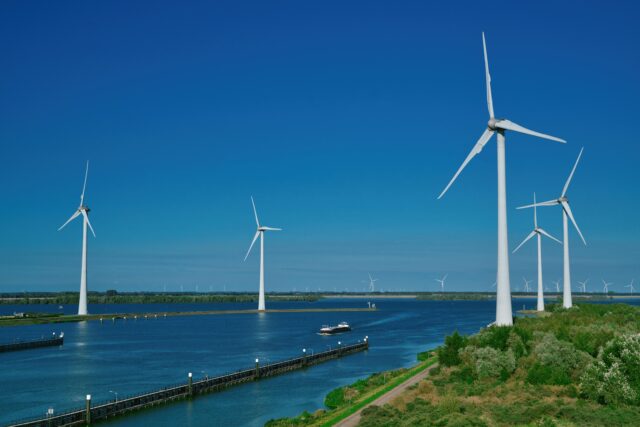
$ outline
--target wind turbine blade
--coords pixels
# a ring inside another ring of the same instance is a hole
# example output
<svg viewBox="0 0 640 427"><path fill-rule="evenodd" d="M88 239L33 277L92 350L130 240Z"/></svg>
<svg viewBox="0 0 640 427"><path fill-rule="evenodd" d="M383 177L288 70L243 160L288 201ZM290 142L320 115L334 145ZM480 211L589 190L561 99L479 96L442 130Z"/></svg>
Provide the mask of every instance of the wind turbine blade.
<svg viewBox="0 0 640 427"><path fill-rule="evenodd" d="M58 231L62 230L65 226L73 220L80 215L80 211L78 209L77 211L73 213L71 217L58 229Z"/></svg>
<svg viewBox="0 0 640 427"><path fill-rule="evenodd" d="M85 193L87 180L88 174L89 165L89 161L87 159L85 175L82 193L81 196L80 206L82 206Z"/></svg>
<svg viewBox="0 0 640 427"><path fill-rule="evenodd" d="M514 253L521 247L529 240L536 235L536 231L532 231L516 248L512 253Z"/></svg>
<svg viewBox="0 0 640 427"><path fill-rule="evenodd" d="M246 261L247 258L250 253L252 248L254 245L260 234L260 231L257 231L252 241L244 259Z"/></svg>
<svg viewBox="0 0 640 427"><path fill-rule="evenodd" d="M86 212L86 211L83 210L81 211L84 218L87 222L87 224L89 228L94 236L95 238L96 236L96 235L93 229L89 220L89 218Z"/></svg>
<svg viewBox="0 0 640 427"><path fill-rule="evenodd" d="M517 132L534 136L541 138L559 142L566 143L566 141L562 139L528 129L515 123L505 119L499 120L495 123L495 127L506 130L516 131Z"/></svg>
<svg viewBox="0 0 640 427"><path fill-rule="evenodd" d="M265 227L261 227L263 230L268 231L282 231L282 229L281 228Z"/></svg>
<svg viewBox="0 0 640 427"><path fill-rule="evenodd" d="M494 112L492 99L491 80L489 69L488 60L485 37L484 32L482 32L483 48L485 67L486 88L487 94L487 101L490 118L494 118Z"/></svg>
<svg viewBox="0 0 640 427"><path fill-rule="evenodd" d="M569 217L577 231L581 238L585 246L587 245L585 240L573 216L571 209L569 205L566 201L562 201L561 204L566 213Z"/></svg>
<svg viewBox="0 0 640 427"><path fill-rule="evenodd" d="M563 188L562 192L561 197L565 196L573 176L581 157L584 147L582 147L576 161L566 182Z"/></svg>
<svg viewBox="0 0 640 427"><path fill-rule="evenodd" d="M251 200L253 208L255 218L257 226L260 227L259 221L256 208L253 197L251 195Z"/></svg>
<svg viewBox="0 0 640 427"><path fill-rule="evenodd" d="M368 273L368 276L371 282L373 280L371 275L372 274Z"/></svg>
<svg viewBox="0 0 640 427"><path fill-rule="evenodd" d="M438 197L438 199L441 199L462 171L471 160L476 155L481 152L483 148L496 131L486 129L481 136L468 155L453 177L445 188L442 192Z"/></svg>
<svg viewBox="0 0 640 427"><path fill-rule="evenodd" d="M447 275L446 273L442 280L443 281L445 281L448 276L448 272Z"/></svg>
<svg viewBox="0 0 640 427"><path fill-rule="evenodd" d="M515 209L523 209L535 207L546 206L553 206L559 203L560 202L556 199L552 200L546 201L545 202L541 202L523 206L518 207Z"/></svg>
<svg viewBox="0 0 640 427"><path fill-rule="evenodd" d="M551 239L561 244L562 244L562 241L559 240L548 233L544 230L540 228L538 228L538 231L542 234Z"/></svg>

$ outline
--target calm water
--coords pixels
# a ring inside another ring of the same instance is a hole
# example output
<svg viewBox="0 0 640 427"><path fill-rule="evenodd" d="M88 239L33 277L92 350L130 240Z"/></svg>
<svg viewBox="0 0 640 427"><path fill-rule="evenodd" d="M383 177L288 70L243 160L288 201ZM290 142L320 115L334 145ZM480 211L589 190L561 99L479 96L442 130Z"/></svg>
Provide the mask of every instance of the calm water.
<svg viewBox="0 0 640 427"><path fill-rule="evenodd" d="M195 379L205 375L212 376L252 366L256 357L265 362L275 361L299 355L304 347L308 352L325 350L339 341L350 342L369 336L371 346L369 351L296 372L197 398L190 402L181 402L117 419L107 424L117 426L149 425L162 426L185 425L261 426L269 419L322 408L324 395L334 388L375 372L414 364L417 352L437 346L455 329L463 333L473 333L493 320L495 313L495 301L427 301L384 299L375 301L379 309L375 312L345 313L280 313L182 317L80 323L0 328L0 342L49 336L52 331L65 331L65 344L60 348L48 348L1 354L0 389L0 424L45 413L50 406L57 412L83 406L86 393L92 395L94 404L114 398L117 391L119 398L187 381L187 372L193 372ZM227 308L254 308L254 303L242 304L124 305L90 306L90 312L130 312ZM316 302L270 303L271 308L338 307L365 307L366 300L347 300L329 299ZM318 336L315 331L323 324L334 324L344 319L352 325L353 332L332 337ZM57 306L40 305L29 307L0 306L1 312L58 310ZM533 307L534 299L514 301L514 308ZM65 307L63 311L72 313L75 307Z"/></svg>

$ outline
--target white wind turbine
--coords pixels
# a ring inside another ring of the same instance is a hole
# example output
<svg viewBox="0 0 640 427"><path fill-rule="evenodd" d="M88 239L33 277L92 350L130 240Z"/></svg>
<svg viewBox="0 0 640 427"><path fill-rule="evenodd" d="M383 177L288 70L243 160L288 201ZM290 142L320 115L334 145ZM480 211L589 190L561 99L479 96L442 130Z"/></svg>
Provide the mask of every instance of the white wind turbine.
<svg viewBox="0 0 640 427"><path fill-rule="evenodd" d="M611 282L607 282L603 279L602 278L603 286L603 293L607 294L609 290L609 286L613 285L613 283Z"/></svg>
<svg viewBox="0 0 640 427"><path fill-rule="evenodd" d="M256 233L245 256L245 262L249 255L253 246L258 238L260 236L260 277L259 300L258 311L265 311L265 298L264 275L264 231L281 231L281 228L276 228L261 226L258 217L253 197L251 195L251 200L257 227Z"/></svg>
<svg viewBox="0 0 640 427"><path fill-rule="evenodd" d="M556 292L560 293L560 286L559 288L560 280L556 280L556 281L551 282L554 283L556 287Z"/></svg>
<svg viewBox="0 0 640 427"><path fill-rule="evenodd" d="M442 292L444 292L445 282L446 278L448 277L448 273L444 275L442 279L434 279L435 281L440 283L441 291Z"/></svg>
<svg viewBox="0 0 640 427"><path fill-rule="evenodd" d="M578 282L581 286L583 294L584 293L586 293L586 286L589 279L584 280L586 281L582 281L584 282L578 281Z"/></svg>
<svg viewBox="0 0 640 427"><path fill-rule="evenodd" d="M95 233L89 221L88 212L90 211L89 207L84 204L84 198L88 174L89 162L87 161L84 181L82 193L80 197L80 204L77 210L72 215L58 230L59 231L76 218L81 215L83 218L83 230L82 253L81 275L80 282L80 290L78 311L78 315L88 315L87 308L87 227L89 228L94 236L95 238Z"/></svg>
<svg viewBox="0 0 640 427"><path fill-rule="evenodd" d="M561 244L561 242L557 239L538 226L537 219L537 208L534 206L534 229L520 244L513 252L514 253L528 241L535 236L537 236L537 255L538 281L537 304L537 311L544 311L543 281L542 276L542 254L541 245L542 235L543 235ZM534 192L534 205L536 202L536 196Z"/></svg>
<svg viewBox="0 0 640 427"><path fill-rule="evenodd" d="M630 289L630 293L633 294L634 292L634 288L635 290L633 283L634 283L634 279L632 279L630 283L631 284L624 286Z"/></svg>
<svg viewBox="0 0 640 427"><path fill-rule="evenodd" d="M526 206L518 207L518 209L528 208L538 206L553 206L558 205L562 207L563 223L563 268L564 278L563 293L563 308L572 308L572 302L569 253L568 219L570 219L586 247L586 242L573 216L566 193L580 159L583 152L583 147L580 152L568 178L563 188L561 195L557 199Z"/></svg>
<svg viewBox="0 0 640 427"><path fill-rule="evenodd" d="M533 282L531 281L533 280L528 280L524 277L523 276L524 286L524 290L526 293L530 292L529 283Z"/></svg>
<svg viewBox="0 0 640 427"><path fill-rule="evenodd" d="M371 274L369 273L368 272L369 280L369 292L373 293L375 288L374 287L375 282L379 280L377 279L372 278Z"/></svg>
<svg viewBox="0 0 640 427"><path fill-rule="evenodd" d="M473 157L480 153L493 135L497 133L497 170L498 192L498 258L497 273L496 318L495 324L499 326L512 325L513 321L511 305L511 297L509 273L509 260L507 226L506 193L505 148L505 131L509 130L559 142L567 142L561 139L527 129L506 119L495 118L492 99L491 84L485 38L483 33L483 44L487 98L489 119L487 127L451 180L437 199L441 199L446 192Z"/></svg>

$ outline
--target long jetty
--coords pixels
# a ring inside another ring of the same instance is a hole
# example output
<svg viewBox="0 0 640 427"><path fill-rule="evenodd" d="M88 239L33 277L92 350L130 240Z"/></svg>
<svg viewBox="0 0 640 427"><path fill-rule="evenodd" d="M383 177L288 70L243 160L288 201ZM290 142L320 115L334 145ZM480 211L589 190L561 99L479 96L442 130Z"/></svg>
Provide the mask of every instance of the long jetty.
<svg viewBox="0 0 640 427"><path fill-rule="evenodd" d="M59 346L63 345L64 337L64 333L62 333L57 337L54 332L53 337L29 341L19 341L11 343L0 344L0 353L7 352L31 349L43 347L55 346Z"/></svg>
<svg viewBox="0 0 640 427"><path fill-rule="evenodd" d="M363 351L369 349L369 340L366 336L364 341L309 355L305 352L303 356L274 363L263 365L256 359L255 367L220 376L193 381L192 373L189 373L185 384L165 388L155 391L118 400L92 405L91 395L87 394L84 408L56 415L50 408L47 417L14 422L8 427L45 427L78 426L88 425L132 412L180 400L193 398L199 395L220 391L233 386L266 378L305 368L331 360Z"/></svg>

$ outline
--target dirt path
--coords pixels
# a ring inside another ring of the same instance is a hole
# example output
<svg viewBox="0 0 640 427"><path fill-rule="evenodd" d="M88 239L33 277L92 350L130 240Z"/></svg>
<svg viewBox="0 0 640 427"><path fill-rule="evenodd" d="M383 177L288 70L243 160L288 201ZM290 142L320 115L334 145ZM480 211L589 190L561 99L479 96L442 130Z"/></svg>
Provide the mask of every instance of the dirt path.
<svg viewBox="0 0 640 427"><path fill-rule="evenodd" d="M390 402L402 393L409 387L419 382L425 378L433 368L437 367L437 363L408 379L399 385L359 410L353 414L333 426L336 427L354 427L358 425L360 421L362 411L366 408L372 405L381 406Z"/></svg>

